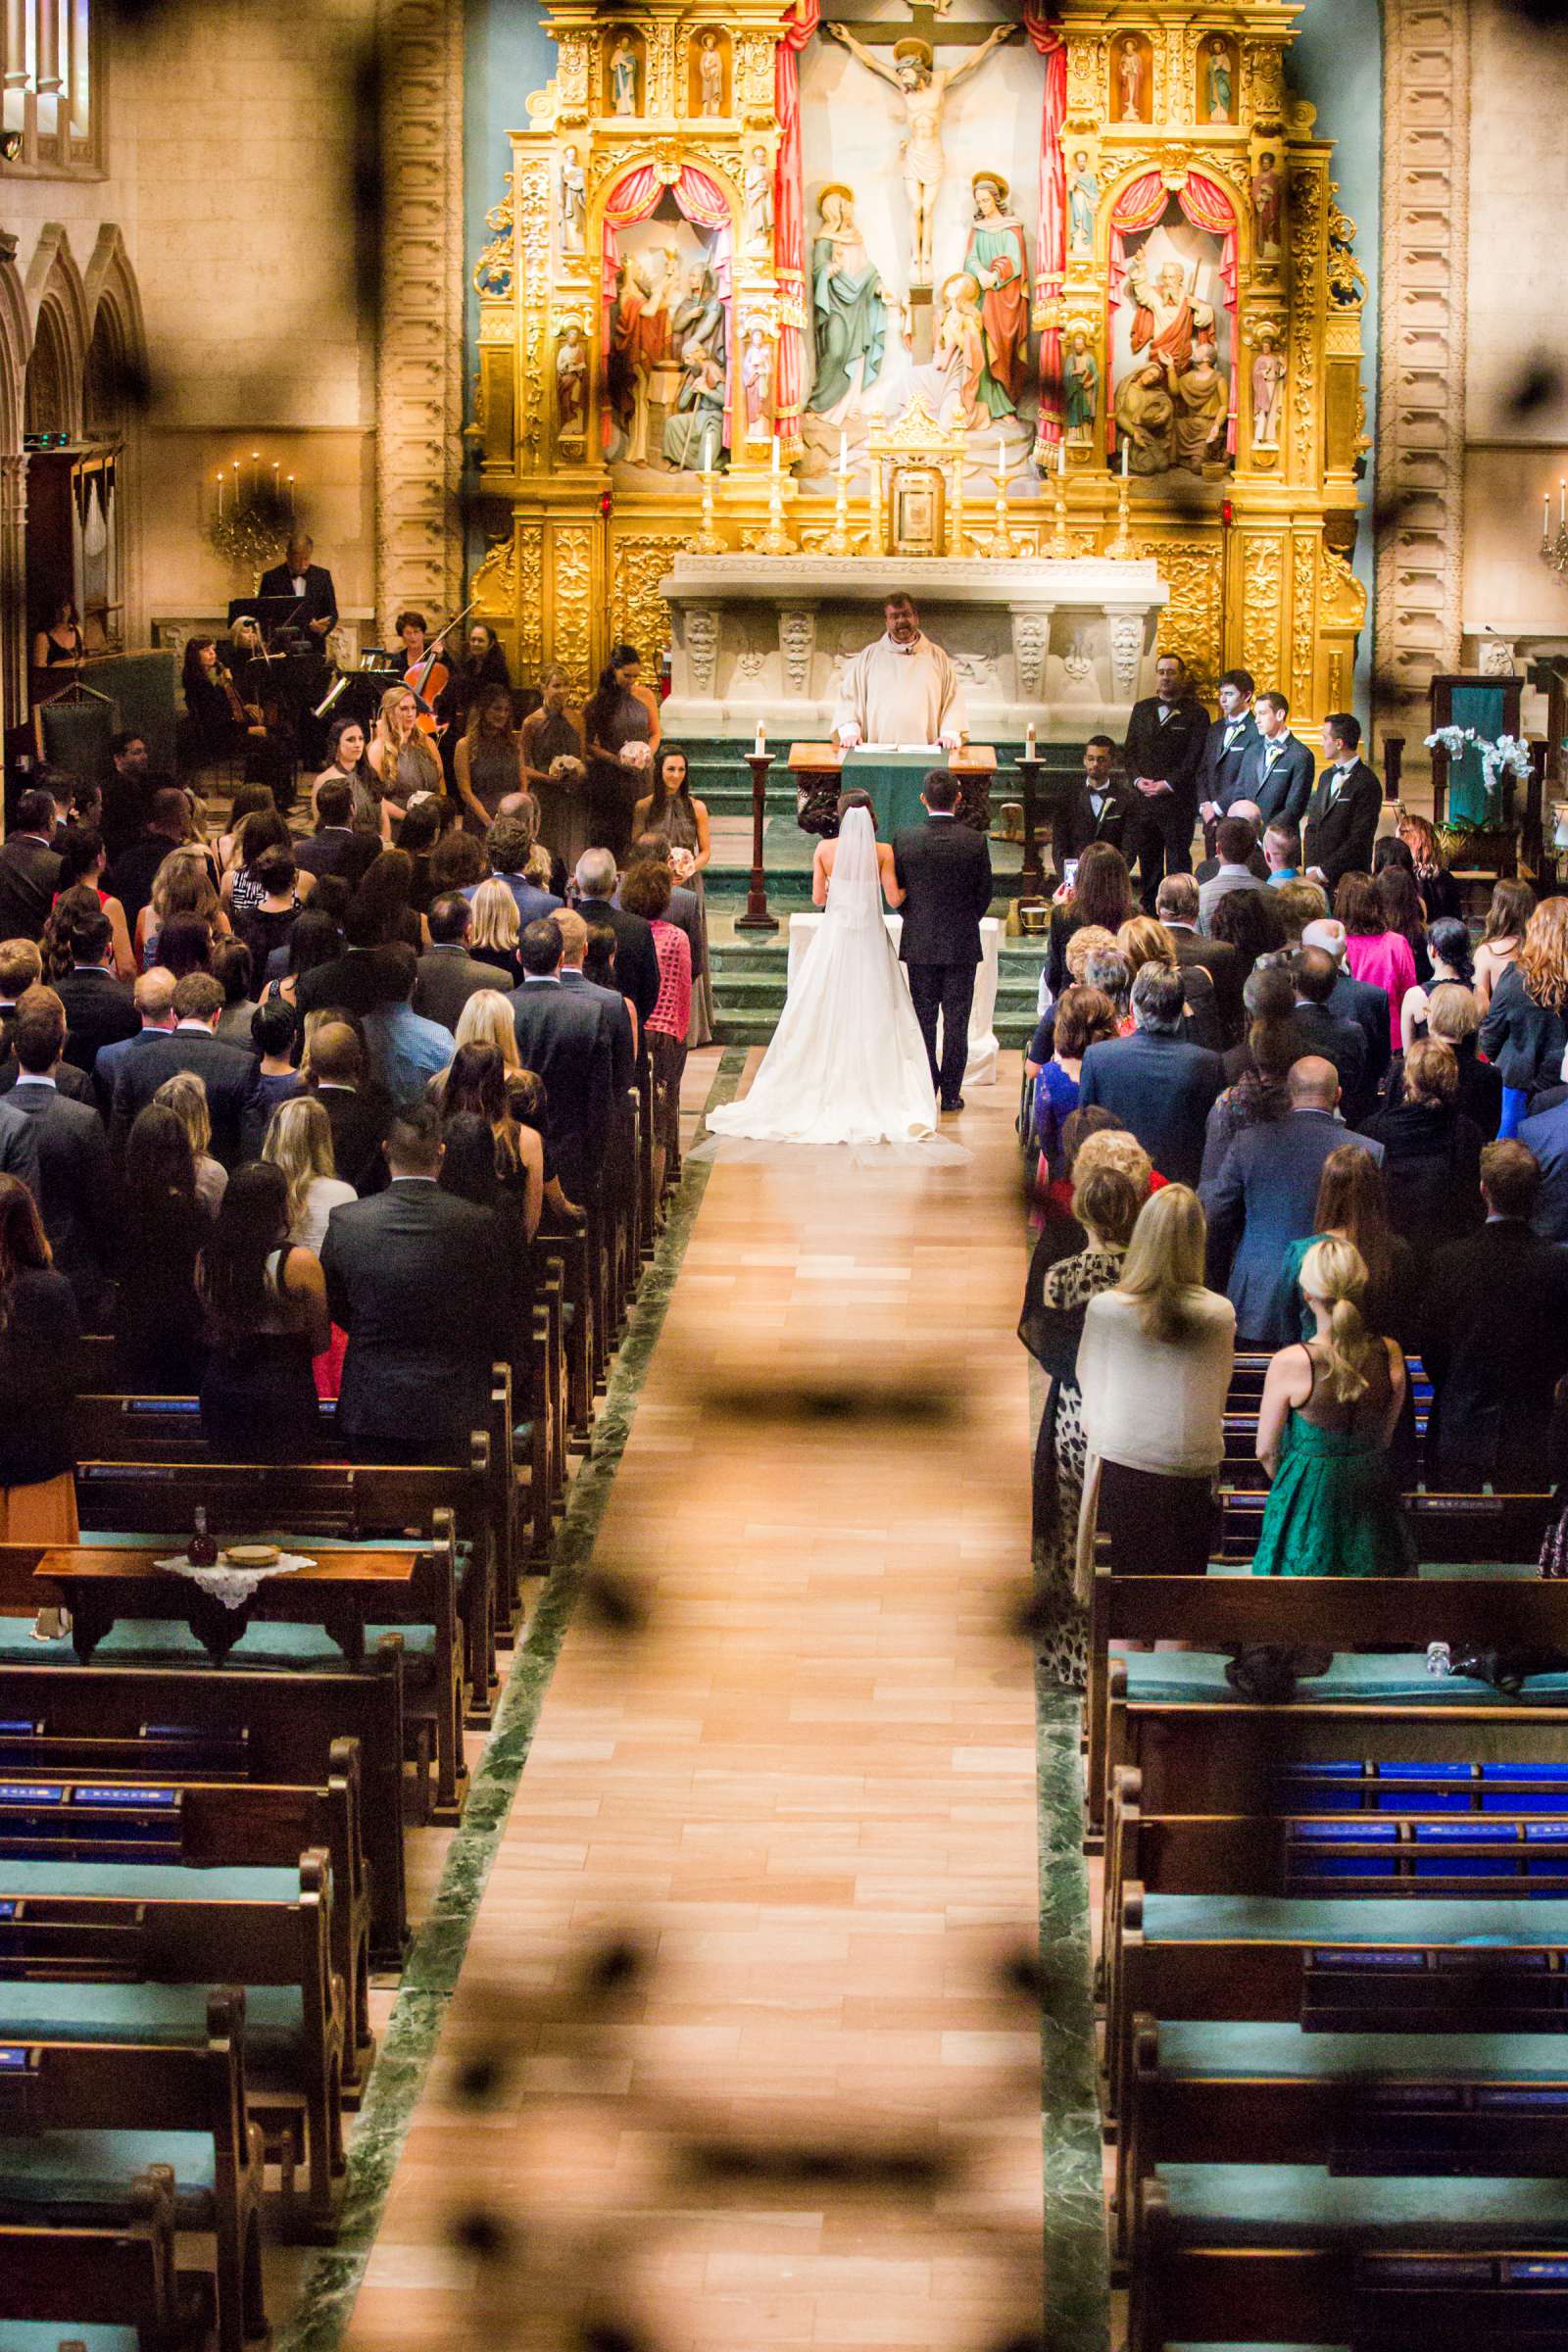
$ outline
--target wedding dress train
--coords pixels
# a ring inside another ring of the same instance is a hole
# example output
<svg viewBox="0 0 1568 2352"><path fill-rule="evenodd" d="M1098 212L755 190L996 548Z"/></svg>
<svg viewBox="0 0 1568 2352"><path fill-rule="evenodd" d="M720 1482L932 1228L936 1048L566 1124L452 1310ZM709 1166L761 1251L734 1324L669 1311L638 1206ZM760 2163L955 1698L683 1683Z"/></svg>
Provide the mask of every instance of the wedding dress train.
<svg viewBox="0 0 1568 2352"><path fill-rule="evenodd" d="M867 810L855 808L844 818L830 881L825 918L789 993L777 1029L746 1099L709 1111L708 1126L716 1136L807 1145L907 1144L937 1135L937 1107L926 1050L902 970L885 926L873 822Z"/></svg>

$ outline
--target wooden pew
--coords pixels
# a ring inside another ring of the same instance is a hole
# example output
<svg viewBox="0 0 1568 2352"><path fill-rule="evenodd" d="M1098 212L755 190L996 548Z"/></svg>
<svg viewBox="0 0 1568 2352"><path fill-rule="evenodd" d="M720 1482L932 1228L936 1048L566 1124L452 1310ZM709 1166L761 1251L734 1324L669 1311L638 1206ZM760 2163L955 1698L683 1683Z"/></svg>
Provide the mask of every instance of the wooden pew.
<svg viewBox="0 0 1568 2352"><path fill-rule="evenodd" d="M1529 1578L1493 1576L1382 1579L1126 1576L1096 1572L1091 1601L1087 1788L1091 1831L1102 1829L1109 1772L1134 1758L1109 1752L1109 1690L1117 1672L1126 1686L1127 1665L1109 1654L1109 1642L1180 1640L1199 1651L1223 1651L1266 1642L1290 1648L1317 1644L1343 1651L1378 1646L1422 1652L1433 1639L1460 1647L1568 1646L1568 1585ZM1311 1699L1311 1682L1300 1685L1302 1700ZM1463 1504L1495 1498L1462 1497Z"/></svg>
<svg viewBox="0 0 1568 2352"><path fill-rule="evenodd" d="M207 2005L206 2043L180 2046L131 2042L62 2041L25 2035L8 2040L0 2070L0 2225L111 2228L133 2231L144 2203L136 2179L153 2163L167 2176L173 2230L213 2237L219 2352L235 2352L267 2331L259 2246L264 2148L260 2127L247 2117L243 2044L244 1995L231 1988L213 1994ZM212 2181L192 2166L184 2139L194 2136L212 2141ZM116 2134L123 2138L125 2177L119 2197L106 2196L104 2183L116 2158ZM85 2152L59 2134L93 2134Z"/></svg>
<svg viewBox="0 0 1568 2352"><path fill-rule="evenodd" d="M136 2329L138 2344L198 2345L205 2340L213 2311L206 2274L180 2274L175 2265L172 2188L165 2176L155 2168L135 2180L123 2227L54 2227L47 2223L0 2224L0 2321L49 2323L63 2330L87 2327Z"/></svg>
<svg viewBox="0 0 1568 2352"><path fill-rule="evenodd" d="M368 1871L371 1958L380 1967L400 1966L407 1941L403 1812L403 1654L400 1637L388 1635L363 1665L285 1672L241 1668L39 1665L7 1667L0 1682L0 1772L38 1780L71 1774L97 1782L133 1779L165 1784L182 1777L238 1784L316 1785L328 1779L340 1740L354 1740L360 1754L360 1824Z"/></svg>
<svg viewBox="0 0 1568 2352"><path fill-rule="evenodd" d="M372 1896L363 1842L363 1803L358 1741L342 1739L331 1743L326 1781L320 1786L217 1782L173 1778L161 1782L70 1777L0 1781L0 1873L6 1861L145 1862L197 1869L224 1865L292 1866L309 1847L325 1848L332 1872L332 1965L347 1986L350 2032L345 2042L345 2082L357 2082L374 2054L368 2008Z"/></svg>
<svg viewBox="0 0 1568 2352"><path fill-rule="evenodd" d="M318 1850L300 1858L293 1900L135 1892L133 1870L122 1894L31 1893L14 1885L21 1866L0 1864L0 2040L24 2038L85 2042L204 2041L206 1994L239 1983L247 1986L247 2079L254 2111L276 2135L280 2118L286 2178L297 2119L302 2117L308 2179L302 2220L307 2235L325 2243L335 2232L344 2165L341 2111L345 1994L330 1959L330 1869L325 1853ZM273 1990L289 1997L279 2006L268 2000Z"/></svg>

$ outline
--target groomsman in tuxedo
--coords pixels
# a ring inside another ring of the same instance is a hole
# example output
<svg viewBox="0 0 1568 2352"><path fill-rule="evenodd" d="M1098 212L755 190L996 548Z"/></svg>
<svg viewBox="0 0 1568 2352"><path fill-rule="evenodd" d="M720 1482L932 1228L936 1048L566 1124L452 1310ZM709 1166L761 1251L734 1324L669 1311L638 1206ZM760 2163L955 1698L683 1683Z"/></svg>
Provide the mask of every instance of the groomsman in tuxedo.
<svg viewBox="0 0 1568 2352"><path fill-rule="evenodd" d="M1246 761L1246 796L1258 806L1262 830L1271 825L1300 827L1312 793L1315 764L1310 749L1289 731L1289 705L1284 695L1272 689L1258 696L1255 708L1257 739Z"/></svg>
<svg viewBox="0 0 1568 2352"><path fill-rule="evenodd" d="M1360 722L1350 713L1333 713L1323 722L1322 739L1327 765L1307 808L1304 829L1304 852L1309 876L1321 879L1331 898L1345 872L1369 870L1382 801L1382 790L1375 772L1359 756Z"/></svg>
<svg viewBox="0 0 1568 2352"><path fill-rule="evenodd" d="M1252 707L1254 680L1246 668L1233 668L1223 673L1217 685L1220 715L1207 730L1199 766L1197 782L1199 812L1204 827L1205 844L1211 852L1213 831L1221 818L1230 813L1233 802L1246 797L1246 774L1249 759L1259 738Z"/></svg>
<svg viewBox="0 0 1568 2352"><path fill-rule="evenodd" d="M1156 661L1156 695L1136 702L1129 717L1124 762L1133 787L1133 816L1127 829L1127 855L1137 854L1143 906L1152 913L1161 874L1192 871L1191 846L1197 810L1197 775L1208 727L1207 712L1195 696L1186 663L1178 655L1166 654Z"/></svg>
<svg viewBox="0 0 1568 2352"><path fill-rule="evenodd" d="M1094 735L1086 741L1083 757L1083 779L1063 792L1053 816L1053 858L1058 881L1064 879L1067 860L1079 858L1090 842L1102 841L1125 853L1127 828L1134 816L1132 798L1126 786L1113 775L1117 748L1107 735Z"/></svg>

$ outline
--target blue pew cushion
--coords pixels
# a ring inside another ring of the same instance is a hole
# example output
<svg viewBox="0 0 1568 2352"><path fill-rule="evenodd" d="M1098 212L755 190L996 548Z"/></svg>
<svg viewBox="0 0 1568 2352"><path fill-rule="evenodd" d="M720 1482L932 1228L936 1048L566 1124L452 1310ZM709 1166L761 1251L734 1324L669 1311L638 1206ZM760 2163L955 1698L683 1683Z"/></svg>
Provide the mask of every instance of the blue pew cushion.
<svg viewBox="0 0 1568 2352"><path fill-rule="evenodd" d="M287 1903L299 1899L300 1882L298 1868L222 1866L209 1867L112 1860L16 1860L0 1857L0 1897L25 1895L73 1895L121 1898L134 1901L187 1900Z"/></svg>
<svg viewBox="0 0 1568 2352"><path fill-rule="evenodd" d="M1489 1685L1468 1677L1429 1675L1424 1652L1391 1653L1337 1652L1327 1673L1301 1680L1297 1690L1300 1699L1315 1702L1420 1704L1426 1706L1529 1704L1568 1694L1568 1674L1534 1676L1517 1703ZM1204 1651L1140 1651L1125 1654L1128 1699L1158 1704L1241 1702L1241 1695L1225 1679L1226 1655ZM1434 1624L1441 1631L1441 1611L1435 1611Z"/></svg>
<svg viewBox="0 0 1568 2352"><path fill-rule="evenodd" d="M1290 2246L1335 2238L1361 2244L1389 2241L1410 2247L1412 2237L1441 2234L1444 2243L1506 2245L1522 2240L1534 2246L1568 2244L1568 2202L1559 2180L1488 2177L1481 2194L1474 2180L1461 2177L1339 2177L1311 2165L1171 2165L1158 2168L1175 2233L1195 2243Z"/></svg>
<svg viewBox="0 0 1568 2352"><path fill-rule="evenodd" d="M1326 1898L1148 1894L1143 1907L1145 1938L1150 1944L1227 1941L1304 1942L1322 1945L1440 1944L1446 1946L1531 1946L1568 1944L1568 1900L1399 1898L1386 1902L1375 1897Z"/></svg>
<svg viewBox="0 0 1568 2352"><path fill-rule="evenodd" d="M1310 2080L1372 2077L1423 2081L1568 2082L1568 2037L1550 2034L1383 2034L1367 2033L1306 2033L1295 2023L1166 2021L1159 2025L1159 2070L1162 2076L1214 2079L1237 2078Z"/></svg>
<svg viewBox="0 0 1568 2352"><path fill-rule="evenodd" d="M28 1981L0 1981L0 2040L57 2040L78 2042L145 2042L167 2046L207 2045L209 1986L202 1984L43 1983ZM247 2062L257 2069L286 2073L296 2069L303 2051L303 1996L295 1986L247 1986L244 2040Z"/></svg>
<svg viewBox="0 0 1568 2352"><path fill-rule="evenodd" d="M174 2173L176 2218L183 2228L210 2226L211 2201L217 2187L214 2139L208 2132L146 2130L48 2132L34 2135L7 2135L0 2143L0 2216L23 2216L41 2207L75 2211L86 2208L111 2223L128 2212L130 2188L136 2177L154 2164L168 2165Z"/></svg>

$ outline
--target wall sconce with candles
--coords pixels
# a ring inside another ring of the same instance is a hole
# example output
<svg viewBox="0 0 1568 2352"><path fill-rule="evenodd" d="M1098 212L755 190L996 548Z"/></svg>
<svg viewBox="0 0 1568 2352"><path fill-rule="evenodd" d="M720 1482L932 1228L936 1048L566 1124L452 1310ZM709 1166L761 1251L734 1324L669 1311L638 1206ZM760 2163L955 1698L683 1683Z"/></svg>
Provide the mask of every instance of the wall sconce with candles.
<svg viewBox="0 0 1568 2352"><path fill-rule="evenodd" d="M1549 491L1543 494L1544 514L1541 558L1564 584L1568 586L1568 478L1559 481L1559 516L1556 537L1551 534Z"/></svg>
<svg viewBox="0 0 1568 2352"><path fill-rule="evenodd" d="M251 451L248 464L239 457L216 472L205 534L211 546L235 567L250 570L254 587L268 564L279 556L299 519L297 476L284 473L280 461L266 461L261 450Z"/></svg>

